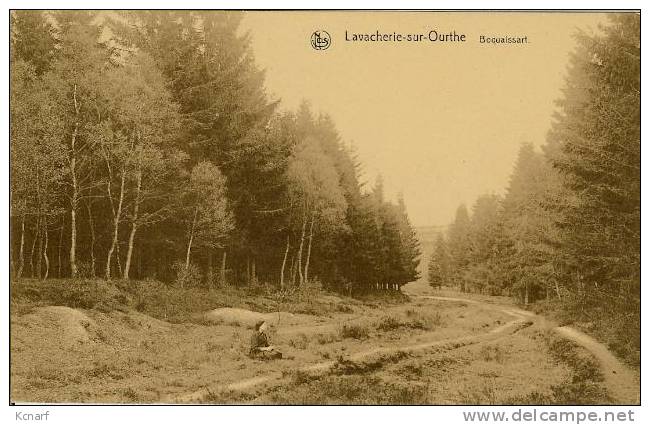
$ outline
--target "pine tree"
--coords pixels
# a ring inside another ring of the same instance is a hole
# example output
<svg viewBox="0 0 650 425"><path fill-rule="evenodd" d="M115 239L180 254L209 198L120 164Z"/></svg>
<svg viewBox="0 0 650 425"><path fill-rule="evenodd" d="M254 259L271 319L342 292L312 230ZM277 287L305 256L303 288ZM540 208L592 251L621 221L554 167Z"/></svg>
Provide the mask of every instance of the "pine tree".
<svg viewBox="0 0 650 425"><path fill-rule="evenodd" d="M469 242L469 265L465 277L468 286L471 291L496 295L500 293L503 282L502 269L503 253L500 244L504 236L501 224L501 198L495 195L481 195L473 205L468 238Z"/></svg>
<svg viewBox="0 0 650 425"><path fill-rule="evenodd" d="M552 247L547 243L552 237L554 233L552 219L544 207L549 182L550 169L542 154L537 152L531 144L526 143L521 146L518 156L503 203L504 207L504 226L512 245L508 256L504 256L504 261L508 263L512 291L519 296L521 301L525 303L547 296L552 277L552 258L554 254Z"/></svg>
<svg viewBox="0 0 650 425"><path fill-rule="evenodd" d="M601 28L602 34L589 36L581 32L578 36L579 46L573 56L564 97L559 103L560 110L549 138L550 154L553 163L562 176L563 189L568 195L561 206L558 224L561 229L560 250L556 267L561 271L571 293L576 296L581 308L600 308L604 305L615 306L633 321L639 307L640 295L640 48L640 17L637 13L612 15L610 25Z"/></svg>
<svg viewBox="0 0 650 425"><path fill-rule="evenodd" d="M438 233L436 240L434 249L429 260L428 269L428 281L429 285L435 288L440 288L448 283L449 277L449 260L447 246L443 233Z"/></svg>
<svg viewBox="0 0 650 425"><path fill-rule="evenodd" d="M12 61L21 60L30 63L33 67L35 74L39 76L49 70L56 53L56 32L50 21L46 17L44 12L39 10L15 10L10 12L10 28L11 32L10 55Z"/></svg>
<svg viewBox="0 0 650 425"><path fill-rule="evenodd" d="M464 277L465 272L469 263L469 237L470 223L467 208L464 204L457 208L454 222L451 225L448 232L448 243L450 259L450 278L454 285L458 286L463 293L466 289Z"/></svg>
<svg viewBox="0 0 650 425"><path fill-rule="evenodd" d="M400 254L402 274L395 283L399 286L415 281L420 277L418 270L421 255L420 244L416 232L409 219L405 203L401 192L398 196L398 202L396 212L398 218L401 244Z"/></svg>

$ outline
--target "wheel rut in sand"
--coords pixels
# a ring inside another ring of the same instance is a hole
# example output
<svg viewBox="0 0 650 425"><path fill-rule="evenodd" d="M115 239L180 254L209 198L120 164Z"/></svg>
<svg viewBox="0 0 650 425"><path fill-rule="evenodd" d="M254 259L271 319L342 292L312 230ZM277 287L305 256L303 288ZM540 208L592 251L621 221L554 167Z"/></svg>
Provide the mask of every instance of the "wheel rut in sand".
<svg viewBox="0 0 650 425"><path fill-rule="evenodd" d="M606 387L610 396L618 403L625 404L640 404L640 398L639 386L635 374L608 350L605 345L586 334L571 327L565 326L554 328L559 335L580 345L586 349L595 357L598 362L605 381Z"/></svg>
<svg viewBox="0 0 650 425"><path fill-rule="evenodd" d="M413 294L408 294L413 298L428 299L442 301L478 304L496 309L514 318L513 320L482 334L399 346L374 348L352 354L347 358L352 361L365 361L398 352L415 352L424 350L447 351L482 342L498 339L512 334L532 324L537 315L531 312L515 308L471 299ZM553 328L559 335L576 343L588 350L597 360L603 373L607 390L612 398L619 404L638 404L640 400L639 386L634 372L613 355L604 345L593 338L571 327L565 326ZM277 372L237 381L215 389L230 391L238 391L247 389L271 382L278 382L285 379L281 373ZM326 374L336 366L336 361L324 361L298 367L296 370L312 374ZM196 403L210 393L210 389L206 387L192 393L174 397L167 401L173 403Z"/></svg>
<svg viewBox="0 0 650 425"><path fill-rule="evenodd" d="M514 319L508 322L482 334L459 337L406 345L387 347L379 347L351 354L347 359L355 362L368 361L399 352L416 352L426 350L432 350L437 353L456 349L481 342L495 340L514 333L533 324L528 318L528 312L505 308L500 310ZM214 386L212 390L221 391L239 391L248 389L271 382L278 382L286 378L280 372L272 372L264 375L246 379L219 386ZM188 394L172 397L164 402L187 404L199 402L212 392L210 388L206 387ZM326 374L336 366L336 362L332 360L300 366L296 370L311 374ZM476 301L457 298L418 296L420 298L426 298L447 301L477 303Z"/></svg>

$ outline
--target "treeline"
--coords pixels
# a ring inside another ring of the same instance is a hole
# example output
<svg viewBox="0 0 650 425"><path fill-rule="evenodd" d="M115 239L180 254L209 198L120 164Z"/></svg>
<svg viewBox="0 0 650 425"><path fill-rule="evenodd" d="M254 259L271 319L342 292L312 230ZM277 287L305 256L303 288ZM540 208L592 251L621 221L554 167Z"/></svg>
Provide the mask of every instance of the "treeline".
<svg viewBox="0 0 650 425"><path fill-rule="evenodd" d="M460 207L446 237L439 236L429 267L429 280L432 285L454 285L462 290L494 294L512 295L527 303L542 299L556 299L567 309L579 313L584 320L601 321L605 317L614 333L623 330L634 339L628 342L639 347L640 301L640 20L639 14L621 14L612 16L610 24L597 36L577 35L579 47L573 54L566 83L551 130L540 153L527 143L521 147L505 196L486 195L479 198L469 213L464 205Z"/></svg>
<svg viewBox="0 0 650 425"><path fill-rule="evenodd" d="M238 31L242 15L235 12L144 11L115 13L80 11L14 11L11 15L11 247L11 276L52 277L153 278L188 285L241 285L263 283L281 287L319 280L330 288L355 293L379 289L394 289L417 278L418 245L402 200L397 205L384 200L381 180L370 190L364 190L357 156L343 142L328 115L314 115L306 102L295 113L281 112L265 92L263 74L255 65L249 46L249 36Z"/></svg>

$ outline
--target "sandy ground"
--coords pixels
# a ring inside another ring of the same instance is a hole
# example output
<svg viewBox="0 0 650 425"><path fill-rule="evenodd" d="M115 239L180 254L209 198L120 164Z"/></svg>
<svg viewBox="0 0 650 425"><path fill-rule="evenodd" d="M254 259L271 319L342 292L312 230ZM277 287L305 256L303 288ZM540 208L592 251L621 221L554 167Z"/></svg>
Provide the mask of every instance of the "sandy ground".
<svg viewBox="0 0 650 425"><path fill-rule="evenodd" d="M343 362L362 363L394 357L380 374L386 379L418 385L426 383L431 404L494 404L525 393L544 392L566 380L571 375L566 366L556 363L545 351L542 336L555 326L530 313L516 308L505 299L468 299L432 295L427 287L415 284L404 288L412 300L408 303L388 306L356 305L348 313L334 312L324 316L277 314L268 315L235 309L206 312L206 323L171 324L137 313L85 311L56 306L40 308L26 315L11 317L11 399L18 402L169 403L192 403L215 399L214 395L232 392L245 393L245 402L274 403L273 391L290 382L297 372L312 375L326 375ZM560 328L558 333L577 342L593 353L602 366L609 394L616 403L633 404L638 402L638 375L625 367L599 343L572 329ZM251 324L262 316L272 323L271 340L284 354L283 360L267 361L249 359L247 355ZM342 327L358 328L367 333L356 338L342 334ZM395 319L404 326L381 326L388 318Z"/></svg>
<svg viewBox="0 0 650 425"><path fill-rule="evenodd" d="M582 332L568 326L554 328L562 336L579 344L589 351L598 361L611 397L617 402L623 404L640 404L639 380L636 373L627 367L617 358L602 344Z"/></svg>

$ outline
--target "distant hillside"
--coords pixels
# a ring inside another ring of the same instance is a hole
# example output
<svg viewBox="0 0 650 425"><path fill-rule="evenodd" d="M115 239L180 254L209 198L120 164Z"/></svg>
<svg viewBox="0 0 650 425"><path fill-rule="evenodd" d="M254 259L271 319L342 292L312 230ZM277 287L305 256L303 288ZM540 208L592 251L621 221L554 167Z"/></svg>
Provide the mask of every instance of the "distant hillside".
<svg viewBox="0 0 650 425"><path fill-rule="evenodd" d="M448 225L442 226L424 226L415 228L420 245L421 255L418 269L420 273L420 281L427 281L427 273L428 261L433 251L435 241L439 232L446 232Z"/></svg>

